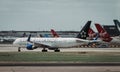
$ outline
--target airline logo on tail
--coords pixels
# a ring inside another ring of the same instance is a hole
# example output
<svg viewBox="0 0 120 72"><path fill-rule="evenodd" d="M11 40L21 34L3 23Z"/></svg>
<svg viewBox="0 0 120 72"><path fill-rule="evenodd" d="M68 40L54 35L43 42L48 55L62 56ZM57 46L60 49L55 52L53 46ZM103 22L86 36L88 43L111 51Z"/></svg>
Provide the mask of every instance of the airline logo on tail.
<svg viewBox="0 0 120 72"><path fill-rule="evenodd" d="M85 39L89 36L88 33L89 27L90 29L91 21L88 21L79 33L76 38Z"/></svg>
<svg viewBox="0 0 120 72"><path fill-rule="evenodd" d="M102 40L106 42L110 42L112 39L105 29L103 28L102 27L100 24L95 24L96 27L100 36Z"/></svg>
<svg viewBox="0 0 120 72"><path fill-rule="evenodd" d="M80 34L82 38L87 37L85 30L84 32L83 30Z"/></svg>

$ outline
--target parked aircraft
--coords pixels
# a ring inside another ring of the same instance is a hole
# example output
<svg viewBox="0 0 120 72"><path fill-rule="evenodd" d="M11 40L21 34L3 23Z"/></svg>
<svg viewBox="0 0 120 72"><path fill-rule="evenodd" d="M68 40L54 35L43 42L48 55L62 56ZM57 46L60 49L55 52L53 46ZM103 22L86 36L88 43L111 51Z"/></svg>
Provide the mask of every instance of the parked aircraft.
<svg viewBox="0 0 120 72"><path fill-rule="evenodd" d="M120 44L120 39L118 39L115 37L110 37L110 36L104 28L99 24L95 24L96 27L99 33L99 35L102 40L103 41L108 43L119 44Z"/></svg>
<svg viewBox="0 0 120 72"><path fill-rule="evenodd" d="M97 36L97 32L96 34L91 28L89 28L88 35L89 35L89 39L91 39L91 40L95 38ZM52 32L53 37L57 37L55 38L60 37L54 29L51 29L51 34Z"/></svg>
<svg viewBox="0 0 120 72"><path fill-rule="evenodd" d="M31 38L31 36L30 34L28 38L19 38L14 41L13 44L18 46L18 51L21 51L20 48L23 48L21 47L26 48L29 50L32 50L38 48L38 47L42 47L42 49L43 47L42 52L47 52L47 51L46 47L47 48L50 50L54 50L56 52L60 52L60 49L58 48L67 48L75 46L78 46L84 44L88 44L92 42L96 42L93 40L86 40L86 39L88 36L88 30L90 27L91 21L88 21L79 33L76 38L59 38L61 37L57 38Z"/></svg>

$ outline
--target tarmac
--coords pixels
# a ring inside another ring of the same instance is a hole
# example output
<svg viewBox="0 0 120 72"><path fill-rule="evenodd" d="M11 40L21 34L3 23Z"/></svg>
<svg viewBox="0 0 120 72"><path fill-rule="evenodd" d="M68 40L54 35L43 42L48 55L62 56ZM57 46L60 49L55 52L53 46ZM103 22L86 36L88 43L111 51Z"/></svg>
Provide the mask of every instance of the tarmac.
<svg viewBox="0 0 120 72"><path fill-rule="evenodd" d="M5 67L0 67L0 72L120 72L120 66L61 66L57 67L59 66L55 67L57 66L51 66L53 67L49 66L45 67L46 66L17 66L13 67L15 66L10 67L12 66L9 66Z"/></svg>
<svg viewBox="0 0 120 72"><path fill-rule="evenodd" d="M114 63L116 62L112 63L48 63L50 62L46 63L31 63L27 62L27 63L22 62L16 63L18 62L0 62L0 72L120 72L120 63ZM61 52L120 52L120 48L65 48L65 49L63 48L59 50L61 50ZM17 52L18 50L18 48L13 46L12 44L0 44L0 52ZM20 50L23 51L31 51L29 52L34 51L41 52L42 48L40 48L33 50L28 50L24 48ZM55 51L49 50L49 52L53 52Z"/></svg>

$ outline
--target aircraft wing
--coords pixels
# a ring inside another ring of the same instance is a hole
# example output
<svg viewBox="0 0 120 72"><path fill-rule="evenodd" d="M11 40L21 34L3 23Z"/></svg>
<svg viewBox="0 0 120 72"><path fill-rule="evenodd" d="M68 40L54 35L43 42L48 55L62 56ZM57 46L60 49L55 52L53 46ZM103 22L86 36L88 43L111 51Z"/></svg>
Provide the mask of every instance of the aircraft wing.
<svg viewBox="0 0 120 72"><path fill-rule="evenodd" d="M80 42L92 43L99 43L103 41L101 40L79 40L81 39L75 41Z"/></svg>
<svg viewBox="0 0 120 72"><path fill-rule="evenodd" d="M47 47L47 48L52 46L48 44L39 43L31 41L29 42L31 43L35 46L40 47Z"/></svg>
<svg viewBox="0 0 120 72"><path fill-rule="evenodd" d="M31 34L30 34L27 40L27 42L29 42L33 44L35 45L33 46L42 47L51 47L51 45L49 44L40 43L32 41L31 40Z"/></svg>
<svg viewBox="0 0 120 72"><path fill-rule="evenodd" d="M39 47L48 47L46 48L51 47L49 44L44 44L40 43L33 43Z"/></svg>

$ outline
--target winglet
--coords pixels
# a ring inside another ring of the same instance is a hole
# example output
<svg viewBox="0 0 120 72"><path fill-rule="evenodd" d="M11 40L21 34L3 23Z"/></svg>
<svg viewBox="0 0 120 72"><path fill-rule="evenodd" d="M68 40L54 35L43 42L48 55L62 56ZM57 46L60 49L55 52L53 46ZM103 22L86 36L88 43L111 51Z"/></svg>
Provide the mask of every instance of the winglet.
<svg viewBox="0 0 120 72"><path fill-rule="evenodd" d="M31 35L31 33L28 37L27 41L30 42Z"/></svg>
<svg viewBox="0 0 120 72"><path fill-rule="evenodd" d="M88 34L89 29L92 21L88 21L85 25L81 30L77 36L76 38L86 39L89 35Z"/></svg>

